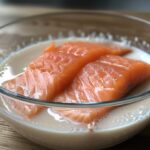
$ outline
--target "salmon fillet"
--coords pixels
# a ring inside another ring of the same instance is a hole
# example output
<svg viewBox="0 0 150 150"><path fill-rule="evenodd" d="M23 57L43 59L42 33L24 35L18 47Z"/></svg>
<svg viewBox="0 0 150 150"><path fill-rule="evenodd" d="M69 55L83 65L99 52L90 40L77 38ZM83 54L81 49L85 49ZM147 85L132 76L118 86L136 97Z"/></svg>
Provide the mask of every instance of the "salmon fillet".
<svg viewBox="0 0 150 150"><path fill-rule="evenodd" d="M53 43L48 47L44 50L43 54L31 62L27 67L24 73L14 79L4 82L3 86L9 90L28 97L35 98L43 100L50 101L66 87L71 83L73 79L80 70L88 63L97 59L101 56L108 54L118 55L122 55L130 52L131 50L124 48L122 48L114 44L105 44L86 42L77 41L75 42L67 42L57 46ZM28 104L16 101L12 101L12 106L20 113L24 116L29 118L35 115L43 108L36 105Z"/></svg>
<svg viewBox="0 0 150 150"><path fill-rule="evenodd" d="M107 101L116 100L123 97L124 96L132 89L139 84L145 80L150 77L150 65L143 62L129 59L118 56L108 55L107 56L103 56L99 59L91 63L87 64L75 78L70 86L63 92L57 96L54 100L55 102L72 103L91 103ZM84 123L90 123L99 119L105 115L112 107L104 107L100 108L73 108L55 108L52 110L66 118L75 122Z"/></svg>

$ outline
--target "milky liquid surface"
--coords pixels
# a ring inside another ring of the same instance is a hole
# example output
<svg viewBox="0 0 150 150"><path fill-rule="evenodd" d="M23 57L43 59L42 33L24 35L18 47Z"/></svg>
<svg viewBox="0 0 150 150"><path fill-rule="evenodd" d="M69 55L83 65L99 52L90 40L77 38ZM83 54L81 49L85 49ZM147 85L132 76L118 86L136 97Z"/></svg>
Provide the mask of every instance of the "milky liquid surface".
<svg viewBox="0 0 150 150"><path fill-rule="evenodd" d="M148 99L132 104L118 107L111 111L101 119L98 121L94 127L94 131L100 132L109 131L116 129L133 128L135 123L137 126L137 124L141 125L141 122L150 117L150 99ZM17 120L23 124L27 125L28 127L33 128L39 129L39 132L43 130L53 132L64 132L69 133L84 132L88 132L88 130L87 125L83 125L75 123L63 118L57 114L53 113L50 108L46 109L32 119L26 119L20 116L9 106L5 100L3 100L3 103L4 107L7 107L7 110L13 113L12 117L16 116ZM20 52L11 55L5 62L2 66L1 71L0 83L13 78L17 75L23 72L26 66L35 58L41 54L43 49L50 44L50 41L45 41L47 42L42 42L25 48ZM125 56L126 57L130 58L144 61L148 63L150 63L150 55L146 53L141 50L132 47L133 52ZM135 89L131 94L132 95L140 94L141 93L149 90L150 86L150 80L144 83L140 86ZM59 43L66 41L71 39L66 39L64 40L57 40L55 41L58 45ZM86 40L84 39L79 38L77 39L72 39L75 40ZM118 43L121 44L122 46L122 43ZM95 41L94 38L93 41ZM11 118L11 113L10 116Z"/></svg>

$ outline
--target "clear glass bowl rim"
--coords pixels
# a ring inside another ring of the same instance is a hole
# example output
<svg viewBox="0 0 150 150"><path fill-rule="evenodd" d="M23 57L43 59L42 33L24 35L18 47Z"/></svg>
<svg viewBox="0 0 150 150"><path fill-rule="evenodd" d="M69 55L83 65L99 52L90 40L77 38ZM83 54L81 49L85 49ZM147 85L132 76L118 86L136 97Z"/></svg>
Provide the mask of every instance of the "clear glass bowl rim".
<svg viewBox="0 0 150 150"><path fill-rule="evenodd" d="M48 107L58 107L77 108L91 108L98 107L113 106L117 106L124 105L140 101L150 97L150 90L138 95L133 96L129 96L124 98L119 99L110 101L99 102L91 103L68 103L54 102L50 100L48 101L42 101L42 100L24 96L10 91L0 86L0 91L1 95L10 97L11 98L20 101L29 103L43 106ZM0 27L0 30L6 27L13 25L15 25L15 23L18 23L25 20L29 20L35 17L40 17L48 15L50 16L64 14L86 14L93 14L99 15L97 14L105 15L109 15L113 17L119 17L128 19L133 21L137 21L142 23L145 24L150 25L150 21L137 17L130 15L122 14L115 12L109 11L107 12L103 11L97 12L81 11L66 11L61 12L47 13L45 14L32 16L19 19L7 24Z"/></svg>

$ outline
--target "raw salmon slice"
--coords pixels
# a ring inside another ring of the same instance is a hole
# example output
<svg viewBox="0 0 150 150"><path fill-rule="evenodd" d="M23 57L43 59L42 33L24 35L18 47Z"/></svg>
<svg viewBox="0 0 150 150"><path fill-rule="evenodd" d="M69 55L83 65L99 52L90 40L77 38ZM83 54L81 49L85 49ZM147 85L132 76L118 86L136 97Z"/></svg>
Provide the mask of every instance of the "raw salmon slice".
<svg viewBox="0 0 150 150"><path fill-rule="evenodd" d="M82 68L84 66L88 63L95 60L101 56L107 54L122 55L131 51L125 48L122 48L115 44L100 44L88 42L75 41L77 42L67 42L57 46L53 43L48 47L44 50L43 54L36 59L31 62L27 67L27 68L23 74L19 76L14 79L8 81L3 84L4 87L12 91L20 94L26 96L43 100L51 101L54 97L62 91L67 86L68 86L73 79L76 75ZM29 105L20 102L14 101L12 104L14 108L22 114L27 117L31 117L37 114L42 108L35 105Z"/></svg>
<svg viewBox="0 0 150 150"><path fill-rule="evenodd" d="M143 62L129 59L118 56L108 55L107 56L103 56L99 59L98 60L91 63L87 64L75 78L70 86L62 93L53 100L59 102L72 103L91 103L107 101L118 99L124 96L133 88L145 80L150 77L150 65ZM53 110L61 115L66 118L71 120L75 122L85 123L89 123L98 119L99 119L107 113L113 107L105 107L101 108L85 108L81 109L77 108L72 109L68 108L54 108Z"/></svg>

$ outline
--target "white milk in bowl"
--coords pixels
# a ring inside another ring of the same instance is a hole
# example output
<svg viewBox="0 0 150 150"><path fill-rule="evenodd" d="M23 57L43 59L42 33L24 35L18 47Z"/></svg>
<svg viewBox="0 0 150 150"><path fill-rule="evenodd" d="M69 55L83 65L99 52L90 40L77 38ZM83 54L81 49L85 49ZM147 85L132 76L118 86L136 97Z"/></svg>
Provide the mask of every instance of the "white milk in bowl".
<svg viewBox="0 0 150 150"><path fill-rule="evenodd" d="M79 124L75 123L63 118L57 114L52 111L51 112L51 108L47 108L37 115L31 119L24 118L13 110L7 101L5 97L1 97L1 101L0 103L1 107L5 107L8 111L3 112L2 115L14 128L17 132L21 134L27 138L37 143L52 149L61 150L80 150L87 149L85 150L97 149L101 149L109 147L117 144L125 140L134 135L146 126L150 120L150 98L134 103L128 105L122 106L116 108L111 111L101 119L93 126L92 130L89 130L89 125ZM31 61L42 53L42 50L51 42L46 41L25 48L20 52L18 52L10 56L3 64L3 68L1 77L0 82L2 83L7 80L13 78L17 75L23 72L25 68ZM130 58L144 61L150 64L150 55L136 48L132 48L133 52L125 56ZM150 80L144 83L139 87L134 90L131 94L132 95L138 94L148 90L150 87ZM56 40L56 43L60 43L69 39L63 40ZM88 40L86 39L82 39L77 38L72 40Z"/></svg>

